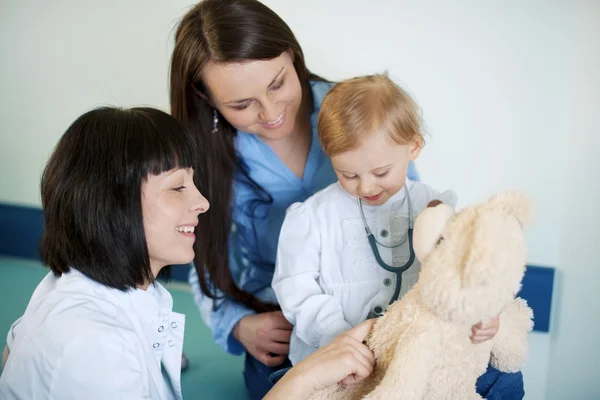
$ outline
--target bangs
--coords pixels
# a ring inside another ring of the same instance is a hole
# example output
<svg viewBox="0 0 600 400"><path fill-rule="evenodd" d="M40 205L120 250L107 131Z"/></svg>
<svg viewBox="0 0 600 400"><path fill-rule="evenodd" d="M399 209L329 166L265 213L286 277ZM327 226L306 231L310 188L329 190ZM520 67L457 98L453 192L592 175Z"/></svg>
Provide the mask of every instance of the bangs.
<svg viewBox="0 0 600 400"><path fill-rule="evenodd" d="M127 163L129 168L137 169L144 180L149 174L156 175L175 169L182 169L195 168L198 155L197 147L193 138L188 132L178 121L167 114L157 110L148 108L139 108L130 111L133 115L131 129L137 131L133 134L128 136L129 140L127 144L128 152L131 156Z"/></svg>

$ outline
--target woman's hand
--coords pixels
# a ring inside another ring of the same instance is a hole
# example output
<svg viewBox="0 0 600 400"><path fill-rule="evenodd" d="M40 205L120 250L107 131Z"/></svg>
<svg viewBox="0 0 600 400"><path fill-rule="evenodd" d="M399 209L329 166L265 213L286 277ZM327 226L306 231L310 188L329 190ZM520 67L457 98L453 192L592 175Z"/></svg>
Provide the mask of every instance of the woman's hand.
<svg viewBox="0 0 600 400"><path fill-rule="evenodd" d="M477 344L482 343L493 338L497 333L499 329L499 315L497 317L491 320L486 324L478 323L472 327L472 334L470 338L473 344Z"/></svg>
<svg viewBox="0 0 600 400"><path fill-rule="evenodd" d="M272 367L282 364L285 360L289 352L289 344L293 326L288 322L280 311L244 316L234 329L233 333L235 338L245 347L248 352L258 360L267 366Z"/></svg>
<svg viewBox="0 0 600 400"><path fill-rule="evenodd" d="M289 370L263 400L295 399L294 400L306 399L317 391L338 383L353 384L360 382L371 374L374 368L375 360L373 353L363 342L376 320L370 319L335 338L332 342L318 350Z"/></svg>

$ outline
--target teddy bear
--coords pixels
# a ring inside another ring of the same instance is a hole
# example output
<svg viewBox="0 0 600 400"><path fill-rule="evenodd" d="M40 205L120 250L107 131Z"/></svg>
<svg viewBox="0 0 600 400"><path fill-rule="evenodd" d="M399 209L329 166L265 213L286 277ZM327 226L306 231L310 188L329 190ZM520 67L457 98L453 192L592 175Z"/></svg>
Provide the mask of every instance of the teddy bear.
<svg viewBox="0 0 600 400"><path fill-rule="evenodd" d="M421 263L418 281L404 297L389 306L385 314L378 319L366 341L376 357L376 365L372 374L360 383L350 386L338 385L317 392L310 400L333 399L391 400L452 399L460 400L481 399L475 390L477 378L483 374L489 364L503 372L517 372L522 368L526 359L528 334L532 329L533 312L524 299L516 297L520 289L526 263L526 247L524 229L532 220L532 205L528 198L518 191L507 191L497 194L486 201L468 207L456 213L453 208L436 200L420 213L414 224L413 245L415 254ZM499 315L500 321L499 329L494 339L475 345L470 341L471 327L477 323L489 321Z"/></svg>

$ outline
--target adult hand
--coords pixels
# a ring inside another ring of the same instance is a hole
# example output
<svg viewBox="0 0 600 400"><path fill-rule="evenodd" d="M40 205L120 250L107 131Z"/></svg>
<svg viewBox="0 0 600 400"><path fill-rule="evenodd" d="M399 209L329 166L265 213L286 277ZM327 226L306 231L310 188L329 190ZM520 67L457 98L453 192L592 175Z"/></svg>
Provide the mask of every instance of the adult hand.
<svg viewBox="0 0 600 400"><path fill-rule="evenodd" d="M482 343L493 338L497 333L499 329L499 316L484 324L480 322L472 327L470 339L471 339L472 343L477 344Z"/></svg>
<svg viewBox="0 0 600 400"><path fill-rule="evenodd" d="M263 400L294 399L306 399L315 392L338 383L350 385L360 382L371 374L374 368L375 362L374 354L363 342L376 320L370 319L335 338L332 342L318 350L289 370Z"/></svg>
<svg viewBox="0 0 600 400"><path fill-rule="evenodd" d="M289 352L289 344L293 326L288 322L280 311L244 316L238 323L234 329L233 333L235 338L242 343L248 352L258 360L267 366L273 367L282 364L285 360Z"/></svg>

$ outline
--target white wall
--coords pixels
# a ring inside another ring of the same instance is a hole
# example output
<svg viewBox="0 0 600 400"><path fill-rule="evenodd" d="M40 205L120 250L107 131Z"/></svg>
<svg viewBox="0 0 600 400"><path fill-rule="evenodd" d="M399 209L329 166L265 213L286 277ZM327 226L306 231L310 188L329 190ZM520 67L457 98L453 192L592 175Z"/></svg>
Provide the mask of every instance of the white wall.
<svg viewBox="0 0 600 400"><path fill-rule="evenodd" d="M600 335L598 294L592 290L600 279L591 251L598 247L597 177L598 161L592 158L598 150L598 73L600 69L600 10L597 1L483 0L442 1L352 0L265 0L292 27L304 49L310 69L332 80L386 70L412 93L422 106L430 135L418 164L423 179L437 188L453 188L459 193L461 206L511 186L525 190L537 203L538 217L528 236L531 262L559 267L554 320L551 334L532 334L532 358L525 371L527 399L574 399L599 395L593 380L600 354L593 340ZM39 205L38 180L47 157L70 122L88 108L101 104L135 105L148 104L168 109L167 78L170 45L174 23L191 1L127 0L64 0L56 2L15 0L1 3L0 16L0 201Z"/></svg>
<svg viewBox="0 0 600 400"><path fill-rule="evenodd" d="M152 105L168 110L168 61L175 22L189 5L191 1L133 0L61 0L55 1L33 0L1 0L0 8L0 201L39 205L39 179L46 161L58 139L73 120L88 109L105 104L124 105Z"/></svg>
<svg viewBox="0 0 600 400"><path fill-rule="evenodd" d="M561 164L569 174L567 179L561 182L562 192L566 194L560 206L562 212L556 215L556 222L561 225L559 263L562 272L554 316L554 330L551 339L550 363L548 377L548 399L600 399L599 374L600 353L598 341L600 334L599 322L600 310L598 287L600 280L600 263L597 251L600 245L599 216L600 192L598 174L600 170L600 78L600 2L590 2L588 7L582 8L577 20L577 28L572 38L573 53L570 90L566 96L570 98L569 108L562 111L569 115L568 142L562 151L564 158Z"/></svg>

